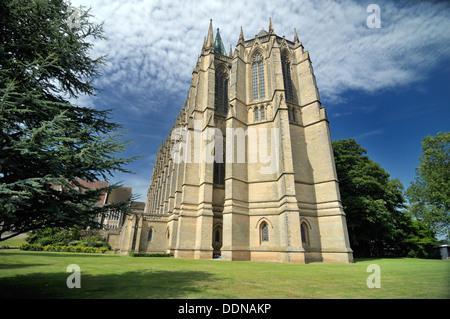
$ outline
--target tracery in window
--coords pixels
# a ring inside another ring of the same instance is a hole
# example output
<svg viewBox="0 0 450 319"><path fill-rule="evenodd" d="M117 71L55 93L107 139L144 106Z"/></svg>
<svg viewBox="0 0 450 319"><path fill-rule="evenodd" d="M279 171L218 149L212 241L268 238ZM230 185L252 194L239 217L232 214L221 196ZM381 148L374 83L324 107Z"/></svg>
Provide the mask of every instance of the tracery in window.
<svg viewBox="0 0 450 319"><path fill-rule="evenodd" d="M293 88L293 87L290 68L290 62L288 58L284 53L281 58L282 58L282 67L283 79L285 88L286 100L289 101L294 101Z"/></svg>
<svg viewBox="0 0 450 319"><path fill-rule="evenodd" d="M254 100L263 99L265 98L265 87L264 68L264 64L263 59L261 54L257 54L253 57L252 70L252 74L253 94L253 98Z"/></svg>
<svg viewBox="0 0 450 319"><path fill-rule="evenodd" d="M220 114L225 115L227 114L228 110L228 74L225 67L220 67L216 70L215 77L215 111Z"/></svg>

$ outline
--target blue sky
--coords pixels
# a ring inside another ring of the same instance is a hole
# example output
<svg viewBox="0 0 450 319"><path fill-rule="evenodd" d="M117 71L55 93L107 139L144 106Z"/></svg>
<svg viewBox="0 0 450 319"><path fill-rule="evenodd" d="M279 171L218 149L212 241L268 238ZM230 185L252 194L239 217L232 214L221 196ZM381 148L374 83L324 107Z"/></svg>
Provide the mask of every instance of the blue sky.
<svg viewBox="0 0 450 319"><path fill-rule="evenodd" d="M241 25L246 39L252 38L263 28L268 30L270 16L277 34L293 41L295 27L304 47L310 54L321 98L322 105L326 108L333 140L353 138L368 151L369 157L380 164L394 178L399 178L406 189L414 176L421 152L421 140L428 135L435 135L440 131L450 131L450 4L442 2L398 1L287 1L281 0L195 1L167 0L163 1L137 0L71 0L73 6L90 6L97 22L103 22L107 41L95 41L93 56L108 54L108 62L95 85L103 91L96 97L80 97L75 103L99 109L114 108L113 119L128 130L127 137L134 142L127 150L126 156L142 155L141 159L128 166L135 174L117 174L111 179L132 187L139 200L144 201L151 177L155 157L162 139L166 137L187 96L192 73L211 19L214 29L219 28L226 50L237 45ZM381 28L369 28L366 22L371 13L365 10L372 2L380 7Z"/></svg>

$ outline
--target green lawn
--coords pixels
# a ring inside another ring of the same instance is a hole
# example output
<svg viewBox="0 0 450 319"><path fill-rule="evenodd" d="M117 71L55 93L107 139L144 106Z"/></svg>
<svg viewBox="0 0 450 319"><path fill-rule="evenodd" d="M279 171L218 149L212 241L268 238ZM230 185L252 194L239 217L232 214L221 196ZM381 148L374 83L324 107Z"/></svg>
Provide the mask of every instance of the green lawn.
<svg viewBox="0 0 450 319"><path fill-rule="evenodd" d="M85 254L45 252L27 252L16 250L0 250L0 298L204 298L224 298L228 299L241 298L370 298L450 298L450 262L438 260L404 259L366 259L358 260L353 264L331 264L315 263L303 265L291 264L245 262L227 262L219 260L188 260L163 257L159 258L135 257L107 254ZM69 275L66 271L69 264L77 264L81 269L81 289L68 289L65 281ZM366 284L367 277L371 274L366 271L369 264L378 264L381 270L381 288L369 289Z"/></svg>

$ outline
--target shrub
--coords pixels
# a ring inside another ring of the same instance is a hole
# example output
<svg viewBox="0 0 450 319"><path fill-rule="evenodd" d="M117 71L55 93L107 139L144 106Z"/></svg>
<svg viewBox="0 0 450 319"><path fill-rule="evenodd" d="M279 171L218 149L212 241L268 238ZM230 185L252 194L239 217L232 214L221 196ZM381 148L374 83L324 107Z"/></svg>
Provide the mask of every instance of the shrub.
<svg viewBox="0 0 450 319"><path fill-rule="evenodd" d="M39 244L24 244L19 247L20 250L31 251L42 251L43 249L43 247Z"/></svg>
<svg viewBox="0 0 450 319"><path fill-rule="evenodd" d="M66 245L71 241L73 240L71 231L63 229L53 235L51 238L54 245L62 245L60 246Z"/></svg>
<svg viewBox="0 0 450 319"><path fill-rule="evenodd" d="M21 250L30 251L37 251L60 252L64 252L87 253L104 253L109 250L108 247L92 247L84 246L80 245L74 246L47 245L43 246L40 244L23 244L20 248Z"/></svg>
<svg viewBox="0 0 450 319"><path fill-rule="evenodd" d="M129 256L134 257L172 257L172 255L171 254L161 253L137 253L131 252L130 251Z"/></svg>
<svg viewBox="0 0 450 319"><path fill-rule="evenodd" d="M45 246L49 245L53 243L53 240L49 237L44 237L40 239L36 242L39 244L43 246Z"/></svg>
<svg viewBox="0 0 450 319"><path fill-rule="evenodd" d="M74 240L79 239L79 235L77 232L73 232L65 229L59 228L46 228L44 229L34 230L28 233L26 241L31 244L35 244L39 243L43 246L50 245L50 244L63 246Z"/></svg>

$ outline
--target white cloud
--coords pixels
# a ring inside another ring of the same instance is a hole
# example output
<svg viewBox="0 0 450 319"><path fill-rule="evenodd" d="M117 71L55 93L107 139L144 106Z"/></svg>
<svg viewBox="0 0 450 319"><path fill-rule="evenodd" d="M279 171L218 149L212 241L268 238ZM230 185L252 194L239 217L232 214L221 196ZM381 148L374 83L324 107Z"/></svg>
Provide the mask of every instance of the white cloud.
<svg viewBox="0 0 450 319"><path fill-rule="evenodd" d="M353 138L358 141L363 139L364 138L376 135L379 135L384 133L384 130L382 129L377 129L362 133L354 137Z"/></svg>
<svg viewBox="0 0 450 319"><path fill-rule="evenodd" d="M246 39L252 38L264 27L267 31L270 16L277 34L292 40L295 27L305 49L309 51L322 100L326 104L344 100L348 90L371 92L415 84L425 77L432 77L432 70L450 58L450 9L447 3L384 1L376 1L381 10L381 29L369 29L366 24L368 2L346 1L281 0L245 1L198 0L194 1L112 0L71 0L74 6L81 4L92 7L92 12L98 21L104 21L105 34L109 40L96 42L95 55L109 54L108 64L95 85L109 93L101 99L113 101L140 116L165 111L164 107L181 108L189 88L191 75L209 27L209 19L213 19L214 33L218 26L227 51L231 44L234 48L237 43L241 25ZM180 104L174 106L168 105L167 98ZM334 116L345 115L339 109ZM100 98L90 103L102 103Z"/></svg>
<svg viewBox="0 0 450 319"><path fill-rule="evenodd" d="M215 28L219 27L228 52L230 43L235 47L239 34L239 27L243 26L245 38L252 38L263 27L268 30L268 19L271 15L276 34L292 39L294 26L304 46L310 53L322 98L338 100L347 89L371 91L409 84L420 79L429 68L450 54L449 41L450 17L448 5L441 3L426 3L414 2L402 7L402 3L380 2L382 28L370 30L365 23L368 16L365 5L351 1L340 2L326 1L212 1L166 1L78 0L72 1L73 5L92 5L92 12L98 20L105 22L105 32L109 40L99 42L96 49L98 54L109 54L109 63L97 85L101 87L113 87L117 95L130 94L137 96L145 94L177 94L186 95L192 71L212 17ZM142 106L150 111L154 109L154 103Z"/></svg>

